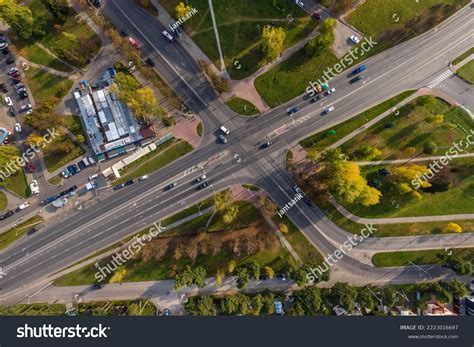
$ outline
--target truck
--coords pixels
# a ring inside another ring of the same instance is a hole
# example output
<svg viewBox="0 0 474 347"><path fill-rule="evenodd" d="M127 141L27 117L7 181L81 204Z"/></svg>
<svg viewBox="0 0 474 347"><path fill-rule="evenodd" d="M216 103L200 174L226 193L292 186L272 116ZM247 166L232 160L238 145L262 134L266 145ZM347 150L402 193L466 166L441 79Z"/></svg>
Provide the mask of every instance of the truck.
<svg viewBox="0 0 474 347"><path fill-rule="evenodd" d="M315 97L313 96L318 95L329 89L329 87L328 83L318 83L310 82L310 86L307 87L306 90L310 97Z"/></svg>

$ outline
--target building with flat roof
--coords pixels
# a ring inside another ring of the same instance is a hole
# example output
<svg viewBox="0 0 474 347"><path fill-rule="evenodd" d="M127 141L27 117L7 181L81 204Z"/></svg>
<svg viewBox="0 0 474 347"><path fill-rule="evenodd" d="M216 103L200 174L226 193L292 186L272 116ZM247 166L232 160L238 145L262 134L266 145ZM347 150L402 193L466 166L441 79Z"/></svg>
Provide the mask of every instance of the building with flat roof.
<svg viewBox="0 0 474 347"><path fill-rule="evenodd" d="M88 81L81 81L80 86L73 93L75 99L78 105L85 131L91 146L98 159L102 160L126 153L134 149L144 138L140 131L140 127L128 108L125 103L119 100L115 94L111 92L110 87L115 76L115 70L111 68L104 73L101 80L94 84L94 90L90 87Z"/></svg>

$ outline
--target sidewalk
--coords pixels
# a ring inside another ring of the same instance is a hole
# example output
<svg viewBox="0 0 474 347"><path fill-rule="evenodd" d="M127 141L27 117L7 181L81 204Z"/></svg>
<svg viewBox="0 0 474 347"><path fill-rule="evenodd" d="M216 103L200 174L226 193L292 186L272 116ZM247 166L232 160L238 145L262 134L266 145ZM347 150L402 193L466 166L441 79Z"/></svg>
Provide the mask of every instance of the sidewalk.
<svg viewBox="0 0 474 347"><path fill-rule="evenodd" d="M442 158L445 158L445 156L433 156L429 157L418 157L405 159L387 160L376 161L362 162L356 162L357 165L360 166L381 165L388 164L405 164L414 162L433 161L438 160ZM461 154L450 156L454 159L457 158L474 157L474 153L466 153L465 154Z"/></svg>

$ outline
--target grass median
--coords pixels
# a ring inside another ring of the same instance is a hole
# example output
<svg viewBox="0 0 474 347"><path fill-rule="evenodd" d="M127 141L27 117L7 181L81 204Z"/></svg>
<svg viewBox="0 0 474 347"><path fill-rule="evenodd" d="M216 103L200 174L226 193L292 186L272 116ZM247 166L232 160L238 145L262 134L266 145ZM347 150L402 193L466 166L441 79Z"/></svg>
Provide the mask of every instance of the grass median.
<svg viewBox="0 0 474 347"><path fill-rule="evenodd" d="M31 229L35 226L42 223L43 219L41 216L37 215L19 224L15 227L10 229L4 233L0 234L0 251L6 248L13 243L22 237Z"/></svg>
<svg viewBox="0 0 474 347"><path fill-rule="evenodd" d="M443 249L423 250L409 251L391 252L377 253L373 256L372 261L375 266L380 267L408 266L412 264L421 265L440 264L442 259L448 255L448 253L454 256L458 256L467 261L474 262L474 248L458 248L447 250Z"/></svg>

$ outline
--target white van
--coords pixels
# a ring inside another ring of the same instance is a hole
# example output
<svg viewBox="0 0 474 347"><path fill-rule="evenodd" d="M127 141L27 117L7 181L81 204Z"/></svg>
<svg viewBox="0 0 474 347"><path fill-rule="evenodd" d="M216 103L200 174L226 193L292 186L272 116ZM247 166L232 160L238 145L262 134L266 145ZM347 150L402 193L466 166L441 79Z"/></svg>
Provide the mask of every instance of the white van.
<svg viewBox="0 0 474 347"><path fill-rule="evenodd" d="M230 132L226 127L222 126L221 125L220 129L224 134L229 135Z"/></svg>

